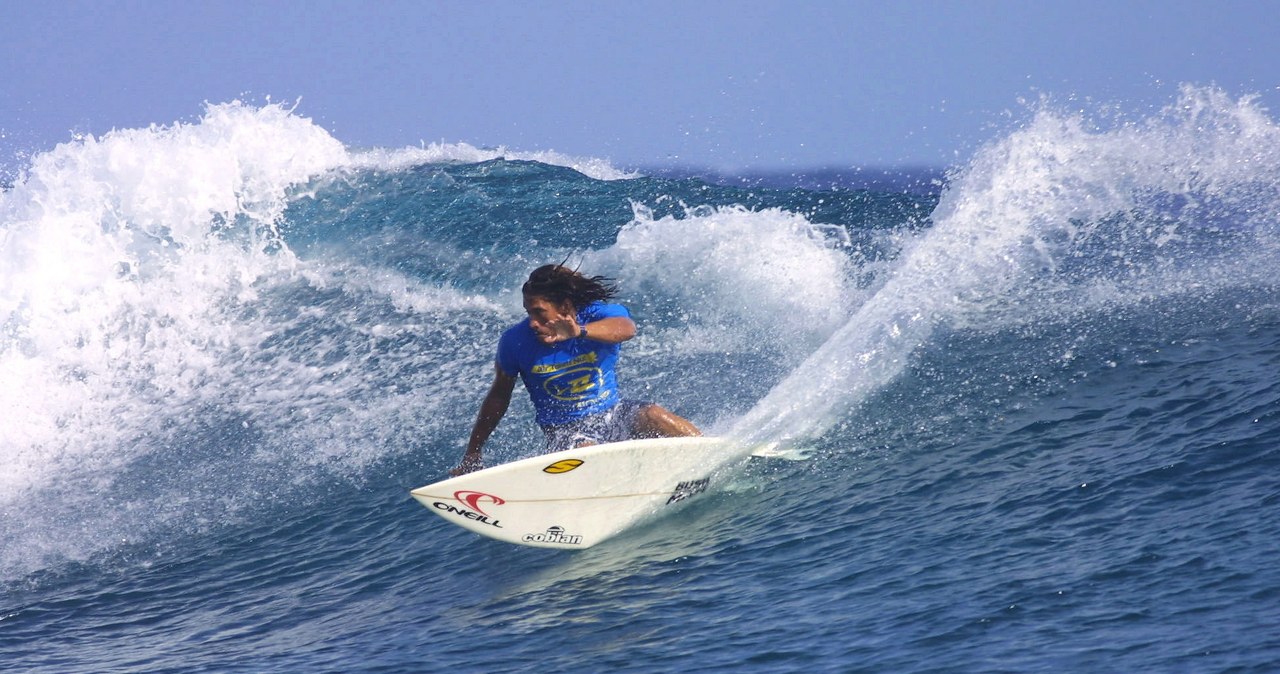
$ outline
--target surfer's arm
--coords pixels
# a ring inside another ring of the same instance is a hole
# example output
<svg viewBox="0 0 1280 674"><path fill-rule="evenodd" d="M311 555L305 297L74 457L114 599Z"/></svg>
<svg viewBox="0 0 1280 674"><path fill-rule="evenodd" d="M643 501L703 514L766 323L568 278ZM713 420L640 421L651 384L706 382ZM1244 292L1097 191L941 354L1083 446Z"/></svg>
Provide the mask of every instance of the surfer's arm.
<svg viewBox="0 0 1280 674"><path fill-rule="evenodd" d="M574 336L583 336L582 332L585 331L585 338L606 343L620 343L628 340L636 335L636 325L630 318L620 317L608 317L588 323L580 328L579 334Z"/></svg>
<svg viewBox="0 0 1280 674"><path fill-rule="evenodd" d="M600 342L614 344L630 340L636 333L636 325L630 318L615 316L602 318L580 325L571 317L567 316L549 321L547 324L551 331L548 335L537 336L543 343L552 344L579 338L585 338Z"/></svg>
<svg viewBox="0 0 1280 674"><path fill-rule="evenodd" d="M507 411L512 395L515 383L515 378L505 373L501 367L495 364L494 377L492 384L481 405L465 452L459 465L448 472L453 475L460 475L480 469L482 465L482 448Z"/></svg>

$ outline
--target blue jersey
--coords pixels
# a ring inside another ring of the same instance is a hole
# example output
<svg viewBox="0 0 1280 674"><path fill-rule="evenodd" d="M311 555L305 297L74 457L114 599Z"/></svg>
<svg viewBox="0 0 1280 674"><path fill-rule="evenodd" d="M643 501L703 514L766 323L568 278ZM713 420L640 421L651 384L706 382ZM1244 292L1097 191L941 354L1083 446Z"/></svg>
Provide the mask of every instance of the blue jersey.
<svg viewBox="0 0 1280 674"><path fill-rule="evenodd" d="M580 338L575 338L549 345L539 341L527 318L504 332L498 345L497 364L509 376L520 376L535 407L537 422L543 426L559 426L610 409L619 402L615 368L621 345ZM579 310L576 318L579 325L610 317L630 317L629 311L621 305L595 302Z"/></svg>

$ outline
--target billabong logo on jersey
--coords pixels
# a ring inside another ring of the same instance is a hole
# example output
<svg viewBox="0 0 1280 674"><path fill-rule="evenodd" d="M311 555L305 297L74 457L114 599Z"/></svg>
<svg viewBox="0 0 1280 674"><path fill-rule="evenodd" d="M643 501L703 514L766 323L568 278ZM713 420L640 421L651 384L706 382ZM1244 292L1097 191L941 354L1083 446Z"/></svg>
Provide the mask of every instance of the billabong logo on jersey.
<svg viewBox="0 0 1280 674"><path fill-rule="evenodd" d="M545 472L551 474L559 474L571 471L582 465L584 462L578 459L565 459L551 464L542 469Z"/></svg>
<svg viewBox="0 0 1280 674"><path fill-rule="evenodd" d="M490 494L479 492L462 490L454 493L454 498L465 505L469 508L484 515L489 515L478 505L482 501L486 501L494 505L501 505L505 503L504 499Z"/></svg>
<svg viewBox="0 0 1280 674"><path fill-rule="evenodd" d="M557 399L567 401L577 401L595 398L603 385L603 374L600 368L594 367L579 367L554 374L543 382L543 388L548 394Z"/></svg>

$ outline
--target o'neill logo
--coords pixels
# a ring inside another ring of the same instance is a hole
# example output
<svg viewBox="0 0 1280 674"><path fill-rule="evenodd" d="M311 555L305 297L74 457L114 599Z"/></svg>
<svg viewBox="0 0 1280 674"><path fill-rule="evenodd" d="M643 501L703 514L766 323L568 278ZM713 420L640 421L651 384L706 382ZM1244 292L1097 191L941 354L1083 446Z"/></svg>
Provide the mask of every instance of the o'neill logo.
<svg viewBox="0 0 1280 674"><path fill-rule="evenodd" d="M504 499L496 496L480 492L472 491L457 491L453 494L455 499L465 504L471 509L485 515L489 514L477 505L482 501L486 501L495 505L501 505L505 503Z"/></svg>
<svg viewBox="0 0 1280 674"><path fill-rule="evenodd" d="M502 505L506 501L494 495L472 491L458 491L453 494L455 499L468 507L464 509L439 501L432 503L433 507L439 510L498 528L502 528L498 520L494 519L479 506L482 501L492 505Z"/></svg>
<svg viewBox="0 0 1280 674"><path fill-rule="evenodd" d="M582 535L567 535L562 527L558 526L550 526L545 533L527 534L523 536L522 540L526 542L551 543L573 545L581 545Z"/></svg>

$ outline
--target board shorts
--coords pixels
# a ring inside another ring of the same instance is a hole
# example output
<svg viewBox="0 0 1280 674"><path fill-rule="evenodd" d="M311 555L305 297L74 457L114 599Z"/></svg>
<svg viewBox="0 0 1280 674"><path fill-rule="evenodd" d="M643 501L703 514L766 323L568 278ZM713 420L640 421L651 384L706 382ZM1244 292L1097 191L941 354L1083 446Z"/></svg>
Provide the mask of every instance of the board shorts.
<svg viewBox="0 0 1280 674"><path fill-rule="evenodd" d="M632 439L636 417L643 408L652 404L646 401L624 400L609 409L567 424L552 426L541 426L546 437L548 453L582 446L622 441Z"/></svg>

